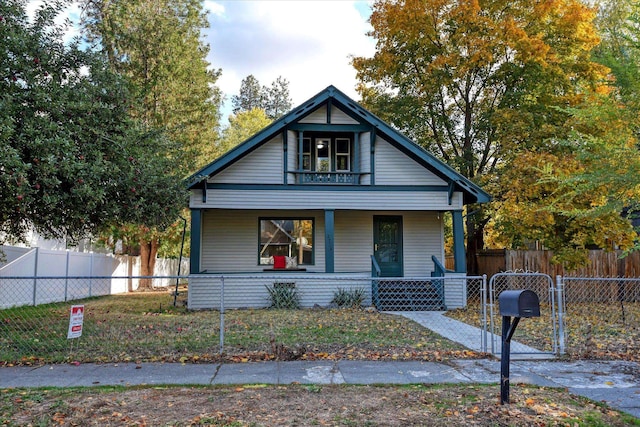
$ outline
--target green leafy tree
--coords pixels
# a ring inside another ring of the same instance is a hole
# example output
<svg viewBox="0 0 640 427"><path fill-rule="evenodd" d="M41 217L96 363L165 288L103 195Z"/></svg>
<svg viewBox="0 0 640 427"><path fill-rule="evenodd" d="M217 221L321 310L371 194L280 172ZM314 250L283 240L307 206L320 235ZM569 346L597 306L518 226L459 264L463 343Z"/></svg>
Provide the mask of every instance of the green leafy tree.
<svg viewBox="0 0 640 427"><path fill-rule="evenodd" d="M377 40L376 52L372 58L357 57L352 60L360 82L359 90L365 105L471 179L486 186L499 199L502 192L500 175L521 150L533 147L543 151L557 139L566 136L568 114L557 107L578 106L584 92L589 91L605 78L607 69L591 60L590 53L599 40L593 26L594 10L576 0L555 0L542 2L494 0L490 1L414 0L389 1L379 0L374 3L371 21L373 29L369 34ZM466 216L468 263L468 271L475 272L475 252L483 247L483 230L489 215L482 210L478 214Z"/></svg>
<svg viewBox="0 0 640 427"><path fill-rule="evenodd" d="M54 25L54 19L60 12L63 2L53 2L39 9L33 22L29 22L22 1L8 0L0 4L0 230L0 235L19 239L31 226L46 237L78 239L98 232L114 224L132 221L155 227L162 227L171 222L181 207L185 194L180 178L173 173L167 156L155 154L159 148L164 153L176 153L176 147L162 132L141 125L129 115L129 106L135 101L126 81L111 72L100 55L81 50L76 42L66 46L61 39L65 29Z"/></svg>
<svg viewBox="0 0 640 427"><path fill-rule="evenodd" d="M596 22L602 38L600 45L594 51L593 56L595 60L605 65L610 69L615 79L613 83L617 89L616 96L627 108L632 110L636 115L640 113L640 5L637 1L625 0L608 0L600 3L599 16ZM638 131L638 120L628 123Z"/></svg>
<svg viewBox="0 0 640 427"><path fill-rule="evenodd" d="M212 143L217 140L219 128L221 93L215 85L221 71L212 69L206 59L210 48L201 41L201 30L209 25L200 0L85 0L84 30L90 41L97 42L109 59L110 67L118 73L128 77L138 90L141 103L133 106L132 114L148 125L165 128L172 139L182 143L184 155L195 169L210 160Z"/></svg>
<svg viewBox="0 0 640 427"><path fill-rule="evenodd" d="M233 148L271 123L264 110L260 108L255 108L245 111L241 111L229 117L229 126L223 130L222 138L220 139L219 152L221 155Z"/></svg>
<svg viewBox="0 0 640 427"><path fill-rule="evenodd" d="M262 86L255 76L249 74L241 83L239 94L232 96L232 105L234 114L259 108L264 110L268 118L272 120L276 120L281 117L291 109L291 100L288 86L289 82L280 75L276 80L272 82L271 87Z"/></svg>
<svg viewBox="0 0 640 427"><path fill-rule="evenodd" d="M219 129L219 108L221 100L220 91L214 86L221 71L211 69L206 59L210 48L201 41L201 30L209 25L200 0L85 0L84 29L89 38L98 43L109 59L110 66L114 71L127 77L136 87L143 102L133 105L131 116L150 126L165 128L170 137L181 145L180 158L190 165L188 169L176 162L170 169L186 176L214 156ZM167 240L163 229L148 227L140 223L123 224L118 235L129 241L139 241L137 246L129 246L134 250L138 250L141 257L141 275L153 276L157 254L162 242ZM143 280L140 286L149 287L151 280ZM177 159L170 153L164 153L168 159Z"/></svg>

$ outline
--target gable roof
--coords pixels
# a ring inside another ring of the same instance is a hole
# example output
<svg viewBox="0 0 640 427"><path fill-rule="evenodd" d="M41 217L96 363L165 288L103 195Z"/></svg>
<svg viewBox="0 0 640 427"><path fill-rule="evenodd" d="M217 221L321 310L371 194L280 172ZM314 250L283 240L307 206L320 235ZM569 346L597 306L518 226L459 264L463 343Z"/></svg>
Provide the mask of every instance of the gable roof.
<svg viewBox="0 0 640 427"><path fill-rule="evenodd" d="M414 142L370 112L336 88L331 85L262 130L235 147L194 174L186 180L189 189L196 187L200 182L222 171L262 145L278 134L286 130L288 126L299 121L324 104L330 102L361 123L365 123L374 128L377 133L385 136L390 143L417 162L450 184L450 191L458 190L463 192L465 203L482 203L491 201L491 196L474 183L446 164L436 158Z"/></svg>

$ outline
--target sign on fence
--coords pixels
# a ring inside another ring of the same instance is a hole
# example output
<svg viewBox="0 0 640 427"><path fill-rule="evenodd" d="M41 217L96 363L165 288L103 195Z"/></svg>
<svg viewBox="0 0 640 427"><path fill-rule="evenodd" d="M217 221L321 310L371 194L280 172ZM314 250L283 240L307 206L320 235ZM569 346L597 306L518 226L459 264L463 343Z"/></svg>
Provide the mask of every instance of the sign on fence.
<svg viewBox="0 0 640 427"><path fill-rule="evenodd" d="M84 305L73 305L71 308L69 326L67 338L69 339L78 338L82 335L83 319L84 309Z"/></svg>

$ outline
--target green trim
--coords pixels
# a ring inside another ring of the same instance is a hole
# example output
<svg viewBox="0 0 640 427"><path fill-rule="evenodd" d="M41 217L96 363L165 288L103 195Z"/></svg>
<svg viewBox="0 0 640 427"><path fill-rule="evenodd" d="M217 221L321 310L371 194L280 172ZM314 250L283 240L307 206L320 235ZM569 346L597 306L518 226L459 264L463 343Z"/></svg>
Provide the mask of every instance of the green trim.
<svg viewBox="0 0 640 427"><path fill-rule="evenodd" d="M445 185L418 185L414 186L406 185L346 185L324 184L290 184L285 187L281 184L231 184L209 183L206 189L231 190L237 191L240 190L254 190L269 191L280 190L319 191L352 191L359 192L363 191L378 192L387 192L391 191L406 192L412 191L433 192L449 192L449 187ZM292 174L300 171L288 171Z"/></svg>
<svg viewBox="0 0 640 427"><path fill-rule="evenodd" d="M201 250L202 228L202 210L198 209L191 209L191 221L190 244L190 274L196 274L200 273L201 263Z"/></svg>
<svg viewBox="0 0 640 427"><path fill-rule="evenodd" d="M452 180L450 183L449 181L448 198L448 204L450 205L452 204L452 200L455 189L455 186Z"/></svg>
<svg viewBox="0 0 640 427"><path fill-rule="evenodd" d="M351 147L353 152L351 156L351 170L355 173L360 173L360 132L354 132L353 137L353 141Z"/></svg>
<svg viewBox="0 0 640 427"><path fill-rule="evenodd" d="M335 249L334 245L335 239L335 214L334 210L325 210L325 222L324 226L325 230L325 273L334 273L335 265Z"/></svg>
<svg viewBox="0 0 640 427"><path fill-rule="evenodd" d="M466 259L464 241L464 228L462 211L451 211L453 221L454 257L455 266L454 271L457 273L466 273Z"/></svg>
<svg viewBox="0 0 640 427"><path fill-rule="evenodd" d="M300 131L298 135L298 168L302 169L303 162L303 158L304 154L303 150L304 140L304 132ZM297 177L297 184L301 183L301 177Z"/></svg>
<svg viewBox="0 0 640 427"><path fill-rule="evenodd" d="M284 130L282 134L283 144L283 184L287 186L288 180L288 135L286 130Z"/></svg>
<svg viewBox="0 0 640 427"><path fill-rule="evenodd" d="M375 185L375 142L377 138L377 134L375 128L370 133L370 185Z"/></svg>
<svg viewBox="0 0 640 427"><path fill-rule="evenodd" d="M288 130L300 131L323 132L329 133L340 132L350 133L351 132L365 132L370 130L373 128L369 125L365 125L345 124L332 124L296 123L288 126Z"/></svg>
<svg viewBox="0 0 640 427"><path fill-rule="evenodd" d="M326 114L326 122L327 124L331 124L332 103L332 99L330 97L327 103Z"/></svg>

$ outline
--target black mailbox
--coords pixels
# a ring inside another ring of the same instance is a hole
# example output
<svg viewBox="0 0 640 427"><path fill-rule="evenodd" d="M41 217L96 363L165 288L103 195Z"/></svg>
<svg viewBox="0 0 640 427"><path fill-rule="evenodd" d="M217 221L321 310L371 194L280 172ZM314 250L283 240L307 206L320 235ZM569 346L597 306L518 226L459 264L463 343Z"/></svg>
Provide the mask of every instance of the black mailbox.
<svg viewBox="0 0 640 427"><path fill-rule="evenodd" d="M540 305L538 295L530 290L504 290L499 296L499 302L500 314L504 316L523 317L527 318L532 317L540 317Z"/></svg>

